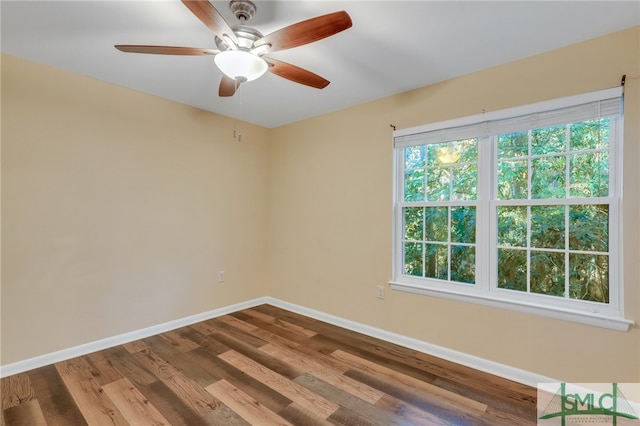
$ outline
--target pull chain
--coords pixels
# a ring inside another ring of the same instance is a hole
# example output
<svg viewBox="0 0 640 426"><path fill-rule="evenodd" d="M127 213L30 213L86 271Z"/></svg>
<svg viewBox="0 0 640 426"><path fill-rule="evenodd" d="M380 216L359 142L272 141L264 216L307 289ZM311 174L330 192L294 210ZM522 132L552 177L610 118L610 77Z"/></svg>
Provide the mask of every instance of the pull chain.
<svg viewBox="0 0 640 426"><path fill-rule="evenodd" d="M242 103L243 99L242 92L239 92L239 88L241 81L240 77L235 80L235 92L237 95L238 102L237 105L236 117L238 117L239 117L242 110ZM241 121L237 118L236 118L234 123L234 127L233 136L238 142L242 142Z"/></svg>

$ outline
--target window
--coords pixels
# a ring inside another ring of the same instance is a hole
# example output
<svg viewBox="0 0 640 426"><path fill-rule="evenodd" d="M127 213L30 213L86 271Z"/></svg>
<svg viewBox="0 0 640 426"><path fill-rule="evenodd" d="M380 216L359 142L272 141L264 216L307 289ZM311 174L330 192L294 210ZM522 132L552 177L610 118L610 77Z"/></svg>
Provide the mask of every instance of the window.
<svg viewBox="0 0 640 426"><path fill-rule="evenodd" d="M475 283L476 221L477 200L478 140L474 138L464 140L425 145L412 146L404 148L404 170L403 243L404 273L408 275L471 284Z"/></svg>
<svg viewBox="0 0 640 426"><path fill-rule="evenodd" d="M622 124L621 89L608 90L394 132L396 193L394 207L394 253L392 289L486 304L622 330L626 330L631 322L623 318L622 301L620 224Z"/></svg>

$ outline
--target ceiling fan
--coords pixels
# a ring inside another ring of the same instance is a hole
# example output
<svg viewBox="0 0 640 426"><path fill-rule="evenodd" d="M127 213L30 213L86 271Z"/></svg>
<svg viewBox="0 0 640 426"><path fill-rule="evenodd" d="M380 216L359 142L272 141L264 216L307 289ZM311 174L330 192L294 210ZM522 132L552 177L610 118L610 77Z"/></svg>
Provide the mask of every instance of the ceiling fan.
<svg viewBox="0 0 640 426"><path fill-rule="evenodd" d="M239 21L239 25L230 26L208 0L182 0L183 4L205 25L214 33L217 49L167 46L133 45L114 45L117 49L124 52L173 55L214 56L214 61L223 73L218 95L224 97L233 96L241 83L253 80L263 75L266 71L297 83L320 89L326 87L330 82L322 77L300 67L268 57L267 54L311 43L336 34L351 27L352 23L350 16L344 11L327 14L293 24L264 36L257 30L244 24L253 17L257 9L255 4L248 0L231 0L229 4L230 9Z"/></svg>

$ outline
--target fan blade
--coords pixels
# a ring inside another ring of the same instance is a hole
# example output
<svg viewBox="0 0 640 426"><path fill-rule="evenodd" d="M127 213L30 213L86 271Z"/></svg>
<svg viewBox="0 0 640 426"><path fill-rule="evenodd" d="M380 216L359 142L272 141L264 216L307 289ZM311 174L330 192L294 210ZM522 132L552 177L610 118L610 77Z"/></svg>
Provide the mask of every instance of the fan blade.
<svg viewBox="0 0 640 426"><path fill-rule="evenodd" d="M163 46L133 45L115 45L115 48L124 52L153 54L176 55L191 55L195 56L212 55L219 53L219 50L215 49L201 48L181 47Z"/></svg>
<svg viewBox="0 0 640 426"><path fill-rule="evenodd" d="M268 71L274 74L297 83L316 88L321 89L327 86L330 82L322 77L309 71L291 64L265 57L262 58L270 65Z"/></svg>
<svg viewBox="0 0 640 426"><path fill-rule="evenodd" d="M350 16L344 11L333 13L306 20L281 29L265 36L255 42L254 46L259 46L267 44L271 46L270 51L272 52L291 48L314 42L333 35L351 27L352 23Z"/></svg>
<svg viewBox="0 0 640 426"><path fill-rule="evenodd" d="M229 97L234 95L241 82L240 80L237 81L223 74L222 80L221 80L219 88L219 97Z"/></svg>
<svg viewBox="0 0 640 426"><path fill-rule="evenodd" d="M229 37L237 45L238 41L233 31L222 16L208 0L182 0L183 4L206 26L223 41L225 36Z"/></svg>

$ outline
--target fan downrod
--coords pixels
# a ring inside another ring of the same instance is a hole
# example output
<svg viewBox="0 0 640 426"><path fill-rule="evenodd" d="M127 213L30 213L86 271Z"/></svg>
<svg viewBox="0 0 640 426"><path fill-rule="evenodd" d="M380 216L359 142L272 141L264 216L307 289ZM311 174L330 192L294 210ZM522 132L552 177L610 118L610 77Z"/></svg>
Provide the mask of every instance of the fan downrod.
<svg viewBox="0 0 640 426"><path fill-rule="evenodd" d="M247 0L231 0L229 3L229 7L232 12L240 22L242 25L253 17L256 12L257 8L255 4L251 1Z"/></svg>

